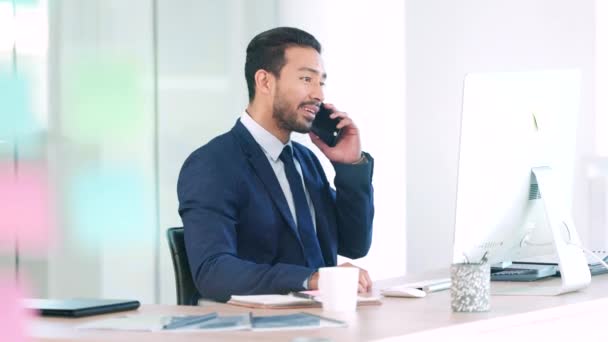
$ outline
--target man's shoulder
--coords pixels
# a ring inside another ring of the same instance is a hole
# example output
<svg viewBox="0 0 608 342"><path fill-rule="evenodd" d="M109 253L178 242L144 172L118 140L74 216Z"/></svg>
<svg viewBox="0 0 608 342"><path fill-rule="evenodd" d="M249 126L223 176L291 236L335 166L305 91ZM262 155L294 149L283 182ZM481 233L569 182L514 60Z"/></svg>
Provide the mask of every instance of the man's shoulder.
<svg viewBox="0 0 608 342"><path fill-rule="evenodd" d="M193 151L185 160L182 168L197 164L213 165L220 166L229 164L233 164L239 160L238 156L241 152L241 148L235 136L231 130L214 138L205 144Z"/></svg>
<svg viewBox="0 0 608 342"><path fill-rule="evenodd" d="M237 147L237 145L234 137L231 133L231 130L220 135L215 137L209 141L205 144L199 147L191 153L189 158L203 157L207 156L219 155L223 155L222 151L226 151L228 149L233 149Z"/></svg>

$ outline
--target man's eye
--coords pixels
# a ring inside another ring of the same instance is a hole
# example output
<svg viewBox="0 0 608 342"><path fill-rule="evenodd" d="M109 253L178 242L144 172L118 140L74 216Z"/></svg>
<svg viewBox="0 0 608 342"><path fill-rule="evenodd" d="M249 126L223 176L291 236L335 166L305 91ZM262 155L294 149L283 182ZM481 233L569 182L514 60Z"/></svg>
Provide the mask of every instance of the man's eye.
<svg viewBox="0 0 608 342"><path fill-rule="evenodd" d="M321 86L325 86L325 82L323 81L321 81L320 84Z"/></svg>
<svg viewBox="0 0 608 342"><path fill-rule="evenodd" d="M307 83L312 81L312 78L310 77L302 77L301 79L306 82L307 82Z"/></svg>

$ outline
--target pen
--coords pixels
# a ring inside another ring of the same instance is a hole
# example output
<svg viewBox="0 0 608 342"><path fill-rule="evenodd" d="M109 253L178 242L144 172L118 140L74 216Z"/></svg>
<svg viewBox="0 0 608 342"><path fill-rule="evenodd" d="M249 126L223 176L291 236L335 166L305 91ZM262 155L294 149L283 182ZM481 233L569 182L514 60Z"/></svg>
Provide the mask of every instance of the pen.
<svg viewBox="0 0 608 342"><path fill-rule="evenodd" d="M295 297L307 299L317 302L318 302L315 298L315 296L309 294L298 292L291 292L290 294Z"/></svg>
<svg viewBox="0 0 608 342"><path fill-rule="evenodd" d="M300 312L303 314L311 316L337 324L344 326L348 325L347 324L346 322L335 319L330 318L306 312Z"/></svg>
<svg viewBox="0 0 608 342"><path fill-rule="evenodd" d="M173 317L173 320L169 323L162 326L162 329L170 330L179 328L195 324L201 323L210 319L216 318L218 314L214 313L210 313L205 315L199 316Z"/></svg>
<svg viewBox="0 0 608 342"><path fill-rule="evenodd" d="M449 289L451 286L451 281L447 281L447 282L438 283L425 286L420 290L422 290L428 293L429 292L433 292L445 290Z"/></svg>

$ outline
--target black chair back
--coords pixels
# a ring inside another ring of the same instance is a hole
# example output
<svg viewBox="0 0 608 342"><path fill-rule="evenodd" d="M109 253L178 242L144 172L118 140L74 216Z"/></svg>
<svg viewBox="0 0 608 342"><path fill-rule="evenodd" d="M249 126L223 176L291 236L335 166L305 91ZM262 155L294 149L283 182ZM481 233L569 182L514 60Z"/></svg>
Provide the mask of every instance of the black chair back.
<svg viewBox="0 0 608 342"><path fill-rule="evenodd" d="M167 236L173 263L175 276L177 297L177 305L197 305L200 296L194 282L190 269L185 248L184 235L184 227L175 227L167 229Z"/></svg>

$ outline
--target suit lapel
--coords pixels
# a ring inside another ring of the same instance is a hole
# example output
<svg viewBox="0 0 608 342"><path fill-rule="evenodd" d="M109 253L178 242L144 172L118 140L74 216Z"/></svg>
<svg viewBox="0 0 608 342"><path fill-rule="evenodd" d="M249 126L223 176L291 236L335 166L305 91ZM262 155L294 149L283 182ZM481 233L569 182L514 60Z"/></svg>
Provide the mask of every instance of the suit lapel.
<svg viewBox="0 0 608 342"><path fill-rule="evenodd" d="M253 167L256 173L261 180L273 201L290 228L298 238L301 244L299 234L283 192L279 184L275 174L269 163L268 159L257 143L246 128L242 124L239 119L234 127L233 131L238 139L250 163Z"/></svg>

